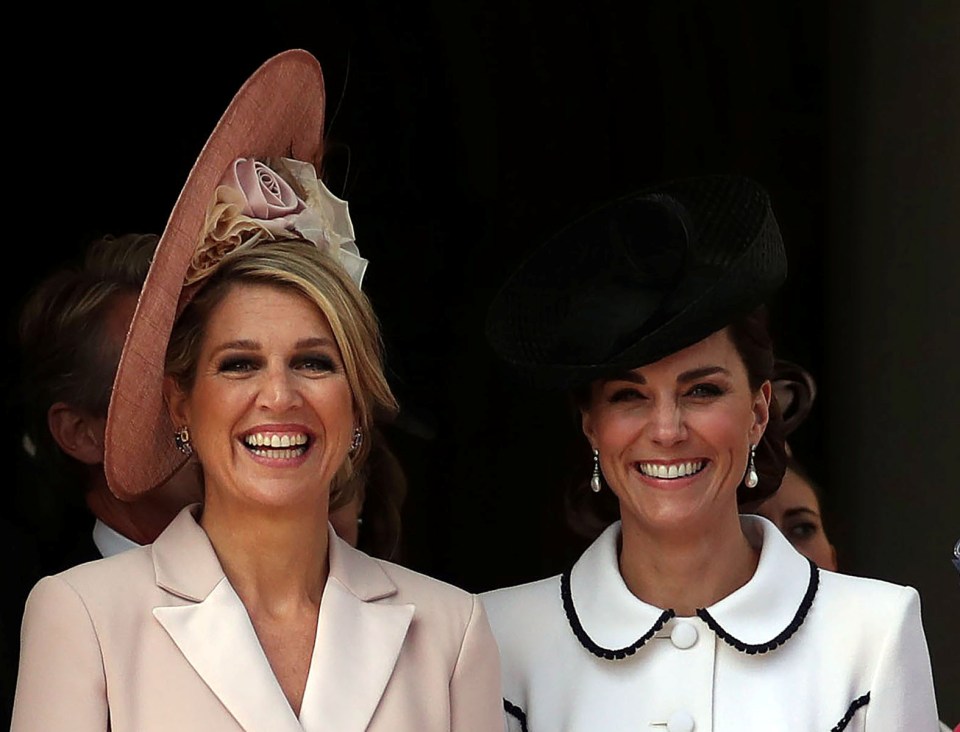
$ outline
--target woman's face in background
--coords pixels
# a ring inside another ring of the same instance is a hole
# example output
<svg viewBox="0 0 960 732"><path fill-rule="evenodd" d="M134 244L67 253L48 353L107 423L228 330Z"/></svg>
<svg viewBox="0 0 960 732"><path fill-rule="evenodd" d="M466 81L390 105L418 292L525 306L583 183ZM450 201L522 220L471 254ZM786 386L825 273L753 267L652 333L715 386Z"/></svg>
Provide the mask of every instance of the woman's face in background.
<svg viewBox="0 0 960 732"><path fill-rule="evenodd" d="M746 469L750 445L758 443L768 420L770 395L769 382L756 392L751 389L745 365L725 329L662 360L592 384L589 406L582 411L583 430L593 448L598 449L603 477L619 500L625 528L632 523L643 530L706 532L719 517L737 516L736 491Z"/></svg>
<svg viewBox="0 0 960 732"><path fill-rule="evenodd" d="M756 513L768 519L775 524L797 550L821 568L833 571L837 570L836 553L825 532L820 512L819 500L813 488L796 472L788 467L779 490L756 509Z"/></svg>

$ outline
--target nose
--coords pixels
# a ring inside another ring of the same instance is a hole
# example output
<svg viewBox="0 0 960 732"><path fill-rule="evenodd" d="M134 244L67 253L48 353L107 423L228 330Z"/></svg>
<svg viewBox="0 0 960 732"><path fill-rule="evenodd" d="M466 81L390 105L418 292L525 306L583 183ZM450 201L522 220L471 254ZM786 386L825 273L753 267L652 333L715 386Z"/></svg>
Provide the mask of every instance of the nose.
<svg viewBox="0 0 960 732"><path fill-rule="evenodd" d="M670 400L662 400L655 405L651 418L652 439L659 444L666 446L673 445L682 441L686 438L686 429L683 411L676 401Z"/></svg>
<svg viewBox="0 0 960 732"><path fill-rule="evenodd" d="M302 400L295 374L283 366L277 365L267 367L263 373L263 379L258 394L258 406L274 411L282 412L300 405Z"/></svg>

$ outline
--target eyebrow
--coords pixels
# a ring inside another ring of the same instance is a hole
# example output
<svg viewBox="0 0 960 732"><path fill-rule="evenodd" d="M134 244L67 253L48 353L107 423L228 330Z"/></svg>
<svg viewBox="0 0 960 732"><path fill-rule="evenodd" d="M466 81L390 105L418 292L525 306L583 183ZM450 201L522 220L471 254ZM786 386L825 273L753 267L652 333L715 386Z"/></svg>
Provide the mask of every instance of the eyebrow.
<svg viewBox="0 0 960 732"><path fill-rule="evenodd" d="M730 371L720 366L714 366L706 366L697 368L683 372L677 376L677 383L685 383L716 374L730 375ZM623 381L643 385L647 383L645 377L641 374L634 371L628 371L621 373L615 374L605 380L606 382L617 381Z"/></svg>
<svg viewBox="0 0 960 732"><path fill-rule="evenodd" d="M815 517L819 518L819 514L812 509L804 507L796 507L788 509L784 512L784 518L788 518L803 514L809 514Z"/></svg>
<svg viewBox="0 0 960 732"><path fill-rule="evenodd" d="M259 341L241 339L226 342L215 348L211 355L215 355L221 352L231 350L256 351L262 349L262 345ZM296 350L321 347L336 347L336 343L331 339L327 337L313 337L299 340L298 340L294 346Z"/></svg>

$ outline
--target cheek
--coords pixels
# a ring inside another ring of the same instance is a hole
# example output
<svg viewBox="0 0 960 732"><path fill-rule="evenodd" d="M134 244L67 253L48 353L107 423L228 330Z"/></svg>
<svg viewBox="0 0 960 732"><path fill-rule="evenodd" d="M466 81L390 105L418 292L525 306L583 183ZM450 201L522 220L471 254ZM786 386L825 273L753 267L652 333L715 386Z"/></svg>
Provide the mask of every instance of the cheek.
<svg viewBox="0 0 960 732"><path fill-rule="evenodd" d="M636 411L624 409L601 409L595 411L591 416L594 437L597 447L601 454L617 454L638 440L645 424L644 418Z"/></svg>
<svg viewBox="0 0 960 732"><path fill-rule="evenodd" d="M726 451L737 452L744 450L749 438L749 428L752 423L751 415L740 414L739 412L717 410L700 414L694 422L700 435L720 452Z"/></svg>
<svg viewBox="0 0 960 732"><path fill-rule="evenodd" d="M207 438L213 438L218 433L228 432L249 401L249 397L238 381L236 385L231 384L226 387L211 388L211 385L198 383L195 387L187 406L187 412L194 441L202 442Z"/></svg>

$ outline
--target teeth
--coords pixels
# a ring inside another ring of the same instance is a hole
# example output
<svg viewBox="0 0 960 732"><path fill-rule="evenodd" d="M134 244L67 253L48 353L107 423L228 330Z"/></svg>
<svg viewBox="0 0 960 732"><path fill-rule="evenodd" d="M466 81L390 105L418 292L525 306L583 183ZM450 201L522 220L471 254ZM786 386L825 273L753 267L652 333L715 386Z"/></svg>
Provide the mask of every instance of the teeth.
<svg viewBox="0 0 960 732"><path fill-rule="evenodd" d="M674 479L689 476L697 473L703 468L703 461L691 461L683 463L675 463L668 465L652 463L640 463L639 468L642 473L647 476L661 479Z"/></svg>
<svg viewBox="0 0 960 732"><path fill-rule="evenodd" d="M286 434L282 435L272 434L255 433L244 436L244 442L248 447L255 448L259 447L274 448L297 448L301 446L306 445L309 440L308 436L302 433L298 434Z"/></svg>
<svg viewBox="0 0 960 732"><path fill-rule="evenodd" d="M306 449L302 447L296 447L291 449L253 449L252 451L256 456L272 459L292 459L301 456Z"/></svg>

